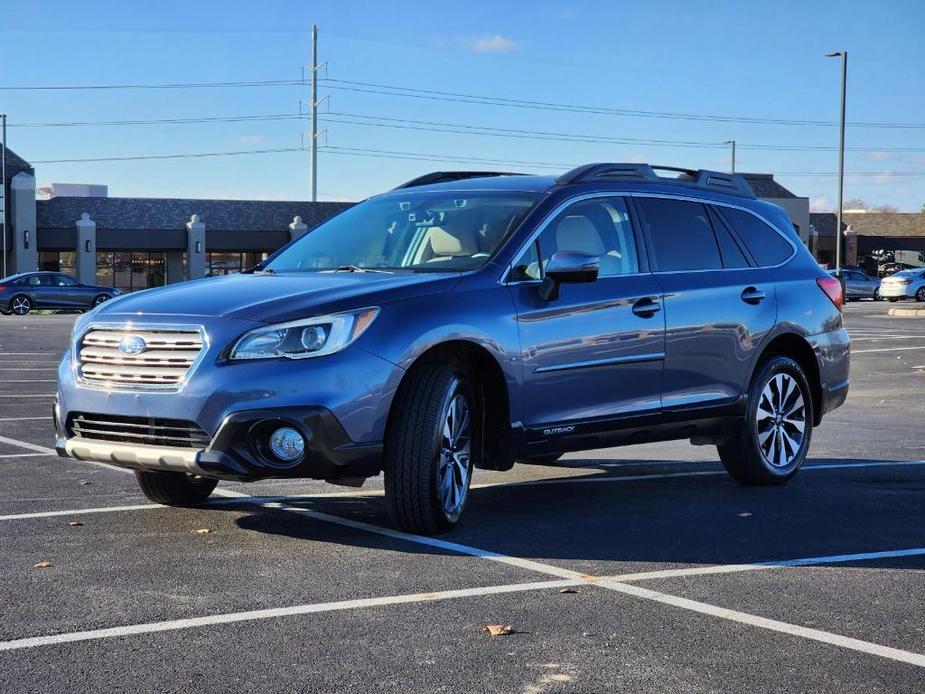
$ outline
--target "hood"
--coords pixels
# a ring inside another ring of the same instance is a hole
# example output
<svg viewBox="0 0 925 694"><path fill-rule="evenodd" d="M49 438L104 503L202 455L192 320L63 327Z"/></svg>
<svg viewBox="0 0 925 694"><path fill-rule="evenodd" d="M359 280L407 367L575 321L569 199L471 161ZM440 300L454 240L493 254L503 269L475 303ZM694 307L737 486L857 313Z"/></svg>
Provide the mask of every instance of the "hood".
<svg viewBox="0 0 925 694"><path fill-rule="evenodd" d="M392 274L356 272L306 272L275 274L238 274L192 281L126 295L103 304L97 313L98 317L120 315L220 316L263 322L281 322L310 316L316 314L374 305L448 291L458 283L460 275L456 273L424 273L400 272Z"/></svg>

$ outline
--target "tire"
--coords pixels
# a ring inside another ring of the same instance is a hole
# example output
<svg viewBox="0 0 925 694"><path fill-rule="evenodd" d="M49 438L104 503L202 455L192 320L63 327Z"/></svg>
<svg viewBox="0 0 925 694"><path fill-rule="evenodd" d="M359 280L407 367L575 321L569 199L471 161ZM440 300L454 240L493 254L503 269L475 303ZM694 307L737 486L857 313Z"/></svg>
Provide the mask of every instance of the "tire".
<svg viewBox="0 0 925 694"><path fill-rule="evenodd" d="M21 294L13 297L10 301L9 310L19 316L24 316L28 314L32 307L31 299L26 295Z"/></svg>
<svg viewBox="0 0 925 694"><path fill-rule="evenodd" d="M729 475L743 483L761 485L782 484L794 476L805 460L811 440L813 423L813 405L810 388L804 372L797 362L787 356L773 356L757 369L749 389L747 413L735 437L729 443L717 446L721 461ZM784 392L783 402L780 402L781 385Z"/></svg>
<svg viewBox="0 0 925 694"><path fill-rule="evenodd" d="M879 288L876 288L873 293L872 297L871 297L873 301L877 302L882 300L882 296L881 298L879 291Z"/></svg>
<svg viewBox="0 0 925 694"><path fill-rule="evenodd" d="M457 524L464 508L474 467L474 456L480 452L482 417L476 392L465 370L456 365L425 365L416 370L394 404L385 446L384 465L385 498L389 515L394 525L400 529L417 534L435 534L448 530Z"/></svg>
<svg viewBox="0 0 925 694"><path fill-rule="evenodd" d="M925 302L925 286L919 288L916 292L915 296L915 300L919 302Z"/></svg>
<svg viewBox="0 0 925 694"><path fill-rule="evenodd" d="M898 297L888 297L887 299L890 303L894 303L898 301Z"/></svg>
<svg viewBox="0 0 925 694"><path fill-rule="evenodd" d="M146 497L153 502L164 505L173 506L187 506L199 504L207 500L217 484L217 480L198 477L179 472L167 472L143 470L134 472L137 483Z"/></svg>
<svg viewBox="0 0 925 694"><path fill-rule="evenodd" d="M559 453L554 454L540 455L516 459L515 462L519 464L546 465L551 465L557 462L561 458L563 454Z"/></svg>
<svg viewBox="0 0 925 694"><path fill-rule="evenodd" d="M7 308L0 308L0 315L8 316L12 314L11 310Z"/></svg>
<svg viewBox="0 0 925 694"><path fill-rule="evenodd" d="M100 294L95 297L92 303L92 307L96 307L108 300L109 300L109 296L104 294Z"/></svg>

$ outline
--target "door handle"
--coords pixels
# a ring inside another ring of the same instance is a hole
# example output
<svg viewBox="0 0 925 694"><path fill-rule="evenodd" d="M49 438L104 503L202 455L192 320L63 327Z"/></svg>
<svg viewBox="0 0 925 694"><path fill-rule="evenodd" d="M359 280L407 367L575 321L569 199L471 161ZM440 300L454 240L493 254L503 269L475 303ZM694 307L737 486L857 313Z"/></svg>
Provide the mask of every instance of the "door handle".
<svg viewBox="0 0 925 694"><path fill-rule="evenodd" d="M632 310L635 315L645 318L650 318L662 309L659 302L649 297L644 298L640 299L633 304Z"/></svg>
<svg viewBox="0 0 925 694"><path fill-rule="evenodd" d="M745 303L753 304L757 304L766 298L766 293L753 286L751 286L742 291L741 298Z"/></svg>

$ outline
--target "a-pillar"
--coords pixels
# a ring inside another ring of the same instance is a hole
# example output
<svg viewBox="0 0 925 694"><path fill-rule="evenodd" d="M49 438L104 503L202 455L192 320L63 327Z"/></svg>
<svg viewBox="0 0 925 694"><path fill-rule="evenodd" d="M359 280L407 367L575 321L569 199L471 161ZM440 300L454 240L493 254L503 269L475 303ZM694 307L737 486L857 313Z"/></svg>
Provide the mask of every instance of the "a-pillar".
<svg viewBox="0 0 925 694"><path fill-rule="evenodd" d="M295 216L292 223L289 224L290 240L294 240L304 234L307 230L307 226L302 220L301 216Z"/></svg>
<svg viewBox="0 0 925 694"><path fill-rule="evenodd" d="M75 268L78 280L85 284L96 285L97 256L96 231L96 222L92 220L87 212L83 212L76 222L77 236L77 244L75 250Z"/></svg>
<svg viewBox="0 0 925 694"><path fill-rule="evenodd" d="M205 223L201 221L199 215L193 214L190 220L186 225L187 231L187 279L199 279L205 277L206 265L206 230Z"/></svg>

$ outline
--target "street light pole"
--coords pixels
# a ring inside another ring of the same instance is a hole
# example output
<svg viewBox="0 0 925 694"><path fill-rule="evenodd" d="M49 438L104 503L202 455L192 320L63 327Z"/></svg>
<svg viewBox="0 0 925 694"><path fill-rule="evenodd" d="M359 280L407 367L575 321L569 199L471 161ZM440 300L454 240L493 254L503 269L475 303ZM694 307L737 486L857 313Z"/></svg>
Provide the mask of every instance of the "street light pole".
<svg viewBox="0 0 925 694"><path fill-rule="evenodd" d="M836 275L841 278L842 254L842 228L843 206L845 142L846 110L846 87L848 54L845 50L826 54L826 57L841 57L841 92L839 157L838 182L836 236L835 253Z"/></svg>
<svg viewBox="0 0 925 694"><path fill-rule="evenodd" d="M318 59L317 51L318 31L317 25L312 25L312 69L311 94L311 139L310 143L311 161L310 200L314 203L317 199L317 142L318 138L317 123L317 108L318 104L317 93Z"/></svg>
<svg viewBox="0 0 925 694"><path fill-rule="evenodd" d="M731 145L731 173L735 174L736 168L736 141L733 139L724 142L724 144Z"/></svg>

